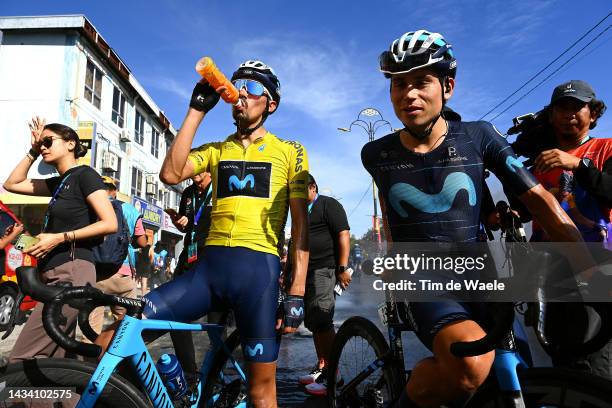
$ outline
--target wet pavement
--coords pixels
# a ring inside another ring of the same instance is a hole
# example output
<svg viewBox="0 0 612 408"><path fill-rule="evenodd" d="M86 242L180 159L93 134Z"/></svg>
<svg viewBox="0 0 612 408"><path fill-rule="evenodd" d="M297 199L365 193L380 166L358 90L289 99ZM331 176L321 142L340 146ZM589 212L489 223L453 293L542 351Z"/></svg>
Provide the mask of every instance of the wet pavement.
<svg viewBox="0 0 612 408"><path fill-rule="evenodd" d="M317 360L315 352L311 333L302 326L296 334L283 337L278 361L277 376L277 392L279 407L327 407L324 398L312 397L305 393L303 387L297 383L297 377L309 372ZM373 279L369 277L363 277L341 296L337 298L335 320L336 329L349 317L357 315L365 317L375 323L387 339L387 334L379 320L376 305L383 300L382 294L373 299L371 286ZM420 343L413 333L404 333L403 339L406 368L410 368L418 361L429 354L428 350ZM149 347L151 354L155 360L163 353L173 353L170 337L166 335L153 342ZM193 337L196 348L196 359L200 363L208 347L208 339L205 333L195 332ZM532 335L532 331L528 330L532 347L534 351L534 359L535 365L550 365L550 361ZM20 331L22 326L18 326L9 338L0 342L0 360L8 355Z"/></svg>

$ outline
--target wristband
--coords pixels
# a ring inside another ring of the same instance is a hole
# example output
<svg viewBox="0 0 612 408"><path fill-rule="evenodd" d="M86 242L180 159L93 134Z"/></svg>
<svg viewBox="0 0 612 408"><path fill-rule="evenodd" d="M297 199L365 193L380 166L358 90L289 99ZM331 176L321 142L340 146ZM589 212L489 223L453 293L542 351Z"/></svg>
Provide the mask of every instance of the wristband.
<svg viewBox="0 0 612 408"><path fill-rule="evenodd" d="M35 160L40 156L40 152L38 152L32 148L31 147L27 154L31 156L31 158Z"/></svg>

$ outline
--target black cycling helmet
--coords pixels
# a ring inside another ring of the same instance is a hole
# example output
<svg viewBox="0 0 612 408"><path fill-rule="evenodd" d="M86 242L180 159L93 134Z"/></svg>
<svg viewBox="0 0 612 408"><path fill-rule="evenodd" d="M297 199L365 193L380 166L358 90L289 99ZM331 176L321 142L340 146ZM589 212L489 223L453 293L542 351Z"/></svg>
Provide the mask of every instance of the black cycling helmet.
<svg viewBox="0 0 612 408"><path fill-rule="evenodd" d="M271 97L277 104L277 109L280 104L281 94L281 88L280 83L273 69L261 61L255 60L248 60L240 65L238 69L232 75L231 81L238 79L251 79L260 82L266 89Z"/></svg>
<svg viewBox="0 0 612 408"><path fill-rule="evenodd" d="M379 57L380 71L384 73L385 77L389 78L393 75L407 73L420 68L430 67L436 70L439 76L444 77L455 77L457 63L452 50L452 45L447 42L442 35L438 33L434 33L424 30L418 30L405 33L399 38L393 41L388 51L384 51Z"/></svg>

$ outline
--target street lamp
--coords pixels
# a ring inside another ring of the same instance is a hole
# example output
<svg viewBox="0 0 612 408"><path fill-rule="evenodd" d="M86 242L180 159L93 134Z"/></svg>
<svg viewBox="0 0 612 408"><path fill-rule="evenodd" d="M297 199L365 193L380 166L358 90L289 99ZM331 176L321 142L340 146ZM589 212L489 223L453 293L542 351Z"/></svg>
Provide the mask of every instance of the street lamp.
<svg viewBox="0 0 612 408"><path fill-rule="evenodd" d="M396 130L392 127L391 123L384 119L381 113L376 108L366 108L359 113L357 119L355 120L346 128L339 127L338 130L344 132L351 132L354 125L357 126L364 130L367 134L370 142L374 140L377 130L387 125L391 131ZM378 221L376 186L373 179L372 181L373 210L374 209L372 222L373 228L376 234L379 252L382 247L380 228Z"/></svg>

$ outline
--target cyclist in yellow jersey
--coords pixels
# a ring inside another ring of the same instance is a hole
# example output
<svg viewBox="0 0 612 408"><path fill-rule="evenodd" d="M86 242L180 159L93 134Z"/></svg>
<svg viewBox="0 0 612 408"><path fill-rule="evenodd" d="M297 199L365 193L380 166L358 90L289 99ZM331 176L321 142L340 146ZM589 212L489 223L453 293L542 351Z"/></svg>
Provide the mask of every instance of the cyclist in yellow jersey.
<svg viewBox="0 0 612 408"><path fill-rule="evenodd" d="M211 225L203 254L197 254L197 265L177 278L157 288L145 296L146 305L142 316L151 319L193 321L212 311L221 311L229 305L234 311L248 370L248 391L250 403L256 407L276 407L275 372L281 334L295 332L303 320L306 270L308 262L307 191L308 163L306 150L299 142L281 140L261 126L270 114L275 112L280 102L280 84L273 70L262 62L250 60L242 64L232 76L232 82L240 92L240 103L231 109L238 130L224 141L205 144L192 150L193 138L206 113L216 105L223 88L214 89L203 80L196 84L185 120L167 154L160 172L160 179L167 184L176 184L204 171L211 172L213 185ZM283 236L288 210L291 210L293 250L292 282L282 302L278 305L280 268L279 241ZM113 328L101 334L96 342L106 348L114 333ZM226 406L235 406L236 401L229 400Z"/></svg>
<svg viewBox="0 0 612 408"><path fill-rule="evenodd" d="M308 257L307 226L307 185L308 163L306 150L300 143L282 140L265 129L262 124L278 107L280 100L280 84L273 70L260 61L247 61L232 75L232 82L240 92L240 104L231 108L237 131L221 142L208 143L191 150L194 135L206 113L216 105L223 88L215 89L203 81L196 84L186 118L166 157L160 173L161 180L168 184L176 184L203 171L211 172L213 185L211 224L203 256L198 255L198 264L191 271L151 292L145 298L148 304L143 313L147 318L189 321L229 304L234 311L245 357L248 362L248 390L250 402L257 407L276 407L275 372L281 333L294 333L303 320L303 298ZM283 235L289 209L291 213L294 250L293 281L280 308L285 317L277 320L280 269L279 242Z"/></svg>

